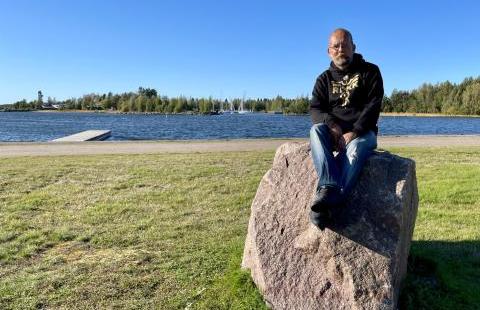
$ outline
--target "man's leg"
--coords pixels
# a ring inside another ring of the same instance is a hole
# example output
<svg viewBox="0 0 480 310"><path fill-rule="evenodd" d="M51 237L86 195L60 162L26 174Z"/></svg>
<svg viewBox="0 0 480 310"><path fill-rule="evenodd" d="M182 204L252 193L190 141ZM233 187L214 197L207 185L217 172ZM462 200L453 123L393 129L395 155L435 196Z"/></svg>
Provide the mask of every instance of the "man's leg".
<svg viewBox="0 0 480 310"><path fill-rule="evenodd" d="M332 151L332 141L329 127L326 124L320 123L312 126L310 132L310 142L312 157L319 179L318 188L325 186L335 186L340 187L341 177L335 160Z"/></svg>
<svg viewBox="0 0 480 310"><path fill-rule="evenodd" d="M377 146L377 138L373 131L370 131L365 134L351 141L346 147L346 153L341 154L339 159L342 170L341 182L343 189L343 194L348 195L353 188L357 180L366 160L373 152L373 151Z"/></svg>
<svg viewBox="0 0 480 310"><path fill-rule="evenodd" d="M315 197L311 207L310 216L311 222L322 230L326 227L331 218L330 208L335 205L340 203L342 199L340 188L340 178L341 176L332 152L332 142L330 130L328 126L324 124L314 124L310 131L310 140L312 157L319 179Z"/></svg>

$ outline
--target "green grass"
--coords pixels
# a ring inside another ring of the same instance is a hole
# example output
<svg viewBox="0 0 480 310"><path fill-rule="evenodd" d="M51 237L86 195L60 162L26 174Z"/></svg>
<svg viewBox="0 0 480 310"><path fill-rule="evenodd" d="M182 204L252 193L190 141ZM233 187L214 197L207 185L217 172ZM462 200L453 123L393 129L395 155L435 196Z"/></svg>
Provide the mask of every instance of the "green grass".
<svg viewBox="0 0 480 310"><path fill-rule="evenodd" d="M35 157L3 158L0 162L0 309L54 308L205 309L261 309L265 307L248 274L239 269L251 203L261 178L271 165L274 152L240 152L236 153ZM476 293L480 290L480 190L480 148L446 149L403 148L390 150L416 160L420 202L406 284L401 299L402 308L410 309L475 309L480 303Z"/></svg>
<svg viewBox="0 0 480 310"><path fill-rule="evenodd" d="M463 148L459 149L449 148L408 148L406 149L391 149L392 152L415 159L417 168L417 177L420 200L419 207L410 255L408 275L400 302L404 309L480 309L480 220L480 148Z"/></svg>

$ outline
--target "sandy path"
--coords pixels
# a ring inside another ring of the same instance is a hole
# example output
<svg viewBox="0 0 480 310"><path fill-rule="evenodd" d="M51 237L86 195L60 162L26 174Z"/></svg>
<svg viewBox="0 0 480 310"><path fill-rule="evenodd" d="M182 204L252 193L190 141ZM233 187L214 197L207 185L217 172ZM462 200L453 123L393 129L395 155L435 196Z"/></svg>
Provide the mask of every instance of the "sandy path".
<svg viewBox="0 0 480 310"><path fill-rule="evenodd" d="M242 139L240 140L216 140L172 141L114 141L92 142L52 142L30 143L0 143L0 157L27 156L70 155L111 154L133 154L156 153L181 153L204 152L221 152L244 151L267 150L274 150L280 145L286 142L293 141L307 141L307 139ZM379 148L383 148L397 146L429 147L438 146L444 147L451 146L480 146L480 135L464 135L460 136L383 136L379 137Z"/></svg>

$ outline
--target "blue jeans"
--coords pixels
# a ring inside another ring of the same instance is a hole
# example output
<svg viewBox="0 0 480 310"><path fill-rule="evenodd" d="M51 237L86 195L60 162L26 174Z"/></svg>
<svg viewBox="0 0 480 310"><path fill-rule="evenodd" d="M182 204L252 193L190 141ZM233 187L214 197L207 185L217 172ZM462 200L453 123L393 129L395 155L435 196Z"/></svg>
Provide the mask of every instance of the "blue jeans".
<svg viewBox="0 0 480 310"><path fill-rule="evenodd" d="M335 186L341 189L344 195L348 195L355 184L366 160L377 146L377 138L374 132L370 131L354 139L346 146L346 150L341 152L334 156L332 150L333 148L331 135L329 127L326 124L320 123L312 126L310 132L310 142L313 162L319 177L319 188L323 186Z"/></svg>

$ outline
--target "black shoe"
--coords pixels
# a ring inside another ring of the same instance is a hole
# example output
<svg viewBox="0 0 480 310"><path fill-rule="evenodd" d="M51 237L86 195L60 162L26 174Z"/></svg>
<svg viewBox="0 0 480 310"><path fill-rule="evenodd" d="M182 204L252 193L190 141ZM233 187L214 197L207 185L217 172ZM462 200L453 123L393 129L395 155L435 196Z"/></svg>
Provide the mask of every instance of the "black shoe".
<svg viewBox="0 0 480 310"><path fill-rule="evenodd" d="M344 202L344 198L340 188L333 186L325 186L318 189L311 207L311 211L318 212L323 210L342 206Z"/></svg>
<svg viewBox="0 0 480 310"><path fill-rule="evenodd" d="M326 209L327 210L322 210L318 212L314 211L310 211L310 221L321 230L323 231L327 225L331 220L331 214L330 210Z"/></svg>
<svg viewBox="0 0 480 310"><path fill-rule="evenodd" d="M311 222L321 230L324 230L327 224L328 224L332 221L331 209L343 205L343 196L340 189L337 187L325 186L327 187L321 187L317 192L311 207L310 216Z"/></svg>

